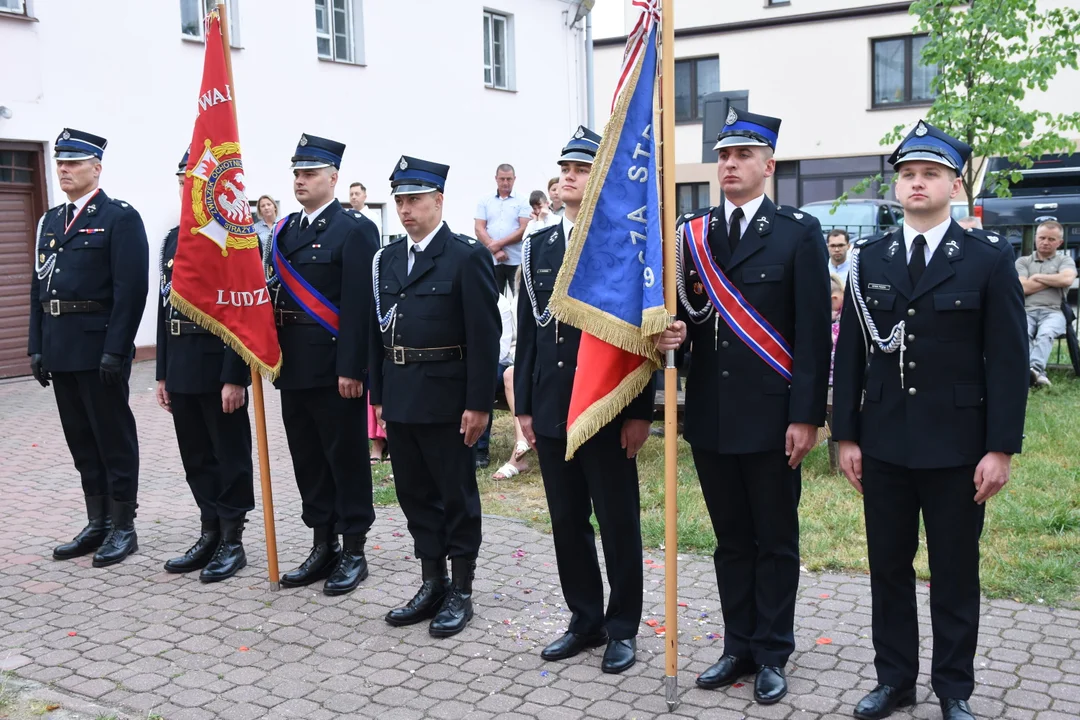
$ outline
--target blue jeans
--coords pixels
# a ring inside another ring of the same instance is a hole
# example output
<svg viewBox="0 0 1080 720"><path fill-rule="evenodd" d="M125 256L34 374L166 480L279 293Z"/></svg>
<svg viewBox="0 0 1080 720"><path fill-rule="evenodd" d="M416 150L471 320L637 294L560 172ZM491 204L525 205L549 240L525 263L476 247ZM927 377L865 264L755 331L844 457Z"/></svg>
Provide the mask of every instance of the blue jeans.
<svg viewBox="0 0 1080 720"><path fill-rule="evenodd" d="M1041 374L1045 374L1047 362L1055 339L1060 336L1065 334L1066 328L1065 318L1060 309L1049 307L1036 307L1026 309L1029 340L1030 340L1030 367Z"/></svg>

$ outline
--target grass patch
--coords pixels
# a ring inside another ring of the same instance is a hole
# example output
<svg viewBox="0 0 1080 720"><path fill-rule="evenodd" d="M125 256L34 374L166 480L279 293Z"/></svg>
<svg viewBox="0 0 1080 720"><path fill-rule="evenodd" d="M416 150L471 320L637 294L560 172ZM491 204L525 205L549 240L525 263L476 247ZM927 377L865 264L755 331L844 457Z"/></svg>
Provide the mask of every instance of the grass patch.
<svg viewBox="0 0 1080 720"><path fill-rule="evenodd" d="M1011 481L1003 491L989 502L982 542L981 576L983 593L990 597L1051 604L1080 601L1080 383L1070 372L1050 371L1053 387L1030 393L1023 453L1014 460ZM812 571L868 572L862 500L841 475L830 473L826 447L818 446L804 461L800 511L802 564ZM490 475L510 456L513 435L509 414L498 412L492 434L491 467L477 475L485 513L521 519L546 532L551 532L543 486L534 453L529 454L530 470L510 480L495 482ZM678 471L679 551L709 555L715 547L714 535L695 472L690 447L680 437ZM656 549L664 543L663 438L651 437L639 454L643 542ZM396 504L389 463L374 467L375 503ZM929 579L924 535L914 564L919 578Z"/></svg>

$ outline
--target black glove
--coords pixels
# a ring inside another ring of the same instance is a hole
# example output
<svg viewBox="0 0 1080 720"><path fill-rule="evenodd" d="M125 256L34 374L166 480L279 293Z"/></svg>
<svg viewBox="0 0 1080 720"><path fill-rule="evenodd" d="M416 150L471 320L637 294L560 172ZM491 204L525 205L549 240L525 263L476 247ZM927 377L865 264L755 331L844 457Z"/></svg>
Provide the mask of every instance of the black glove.
<svg viewBox="0 0 1080 720"><path fill-rule="evenodd" d="M124 358L119 355L108 353L104 353L101 359L99 373L101 381L105 386L112 386L122 383L123 375Z"/></svg>
<svg viewBox="0 0 1080 720"><path fill-rule="evenodd" d="M51 373L42 369L42 358L41 353L30 355L30 365L33 376L39 383L43 387L48 387L51 379Z"/></svg>

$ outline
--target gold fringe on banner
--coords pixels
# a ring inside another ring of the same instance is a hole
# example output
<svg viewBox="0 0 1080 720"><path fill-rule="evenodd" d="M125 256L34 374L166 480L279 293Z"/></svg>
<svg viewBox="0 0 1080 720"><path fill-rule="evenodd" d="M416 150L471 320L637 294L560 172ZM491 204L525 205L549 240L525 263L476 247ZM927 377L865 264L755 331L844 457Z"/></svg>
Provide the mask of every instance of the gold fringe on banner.
<svg viewBox="0 0 1080 720"><path fill-rule="evenodd" d="M262 361L244 345L242 341L223 324L215 318L201 310L190 302L183 298L174 289L170 291L169 302L175 309L197 324L218 337L239 355L249 366L254 368L269 381L273 382L279 376L282 363L280 348L278 362L272 367Z"/></svg>
<svg viewBox="0 0 1080 720"><path fill-rule="evenodd" d="M639 395L649 382L654 371L660 367L647 358L642 358L641 366L624 378L616 388L585 410L567 430L567 450L565 458L568 462L572 458L577 449L614 419Z"/></svg>

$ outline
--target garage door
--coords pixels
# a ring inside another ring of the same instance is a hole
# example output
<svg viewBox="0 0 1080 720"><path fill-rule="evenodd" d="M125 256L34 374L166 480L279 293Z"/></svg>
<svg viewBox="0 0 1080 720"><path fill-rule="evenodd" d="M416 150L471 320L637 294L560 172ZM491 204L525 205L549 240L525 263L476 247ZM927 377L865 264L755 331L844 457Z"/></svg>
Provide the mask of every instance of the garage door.
<svg viewBox="0 0 1080 720"><path fill-rule="evenodd" d="M38 173L36 152L9 150L0 145L0 377L29 374L27 348L34 233L37 219L35 177Z"/></svg>

